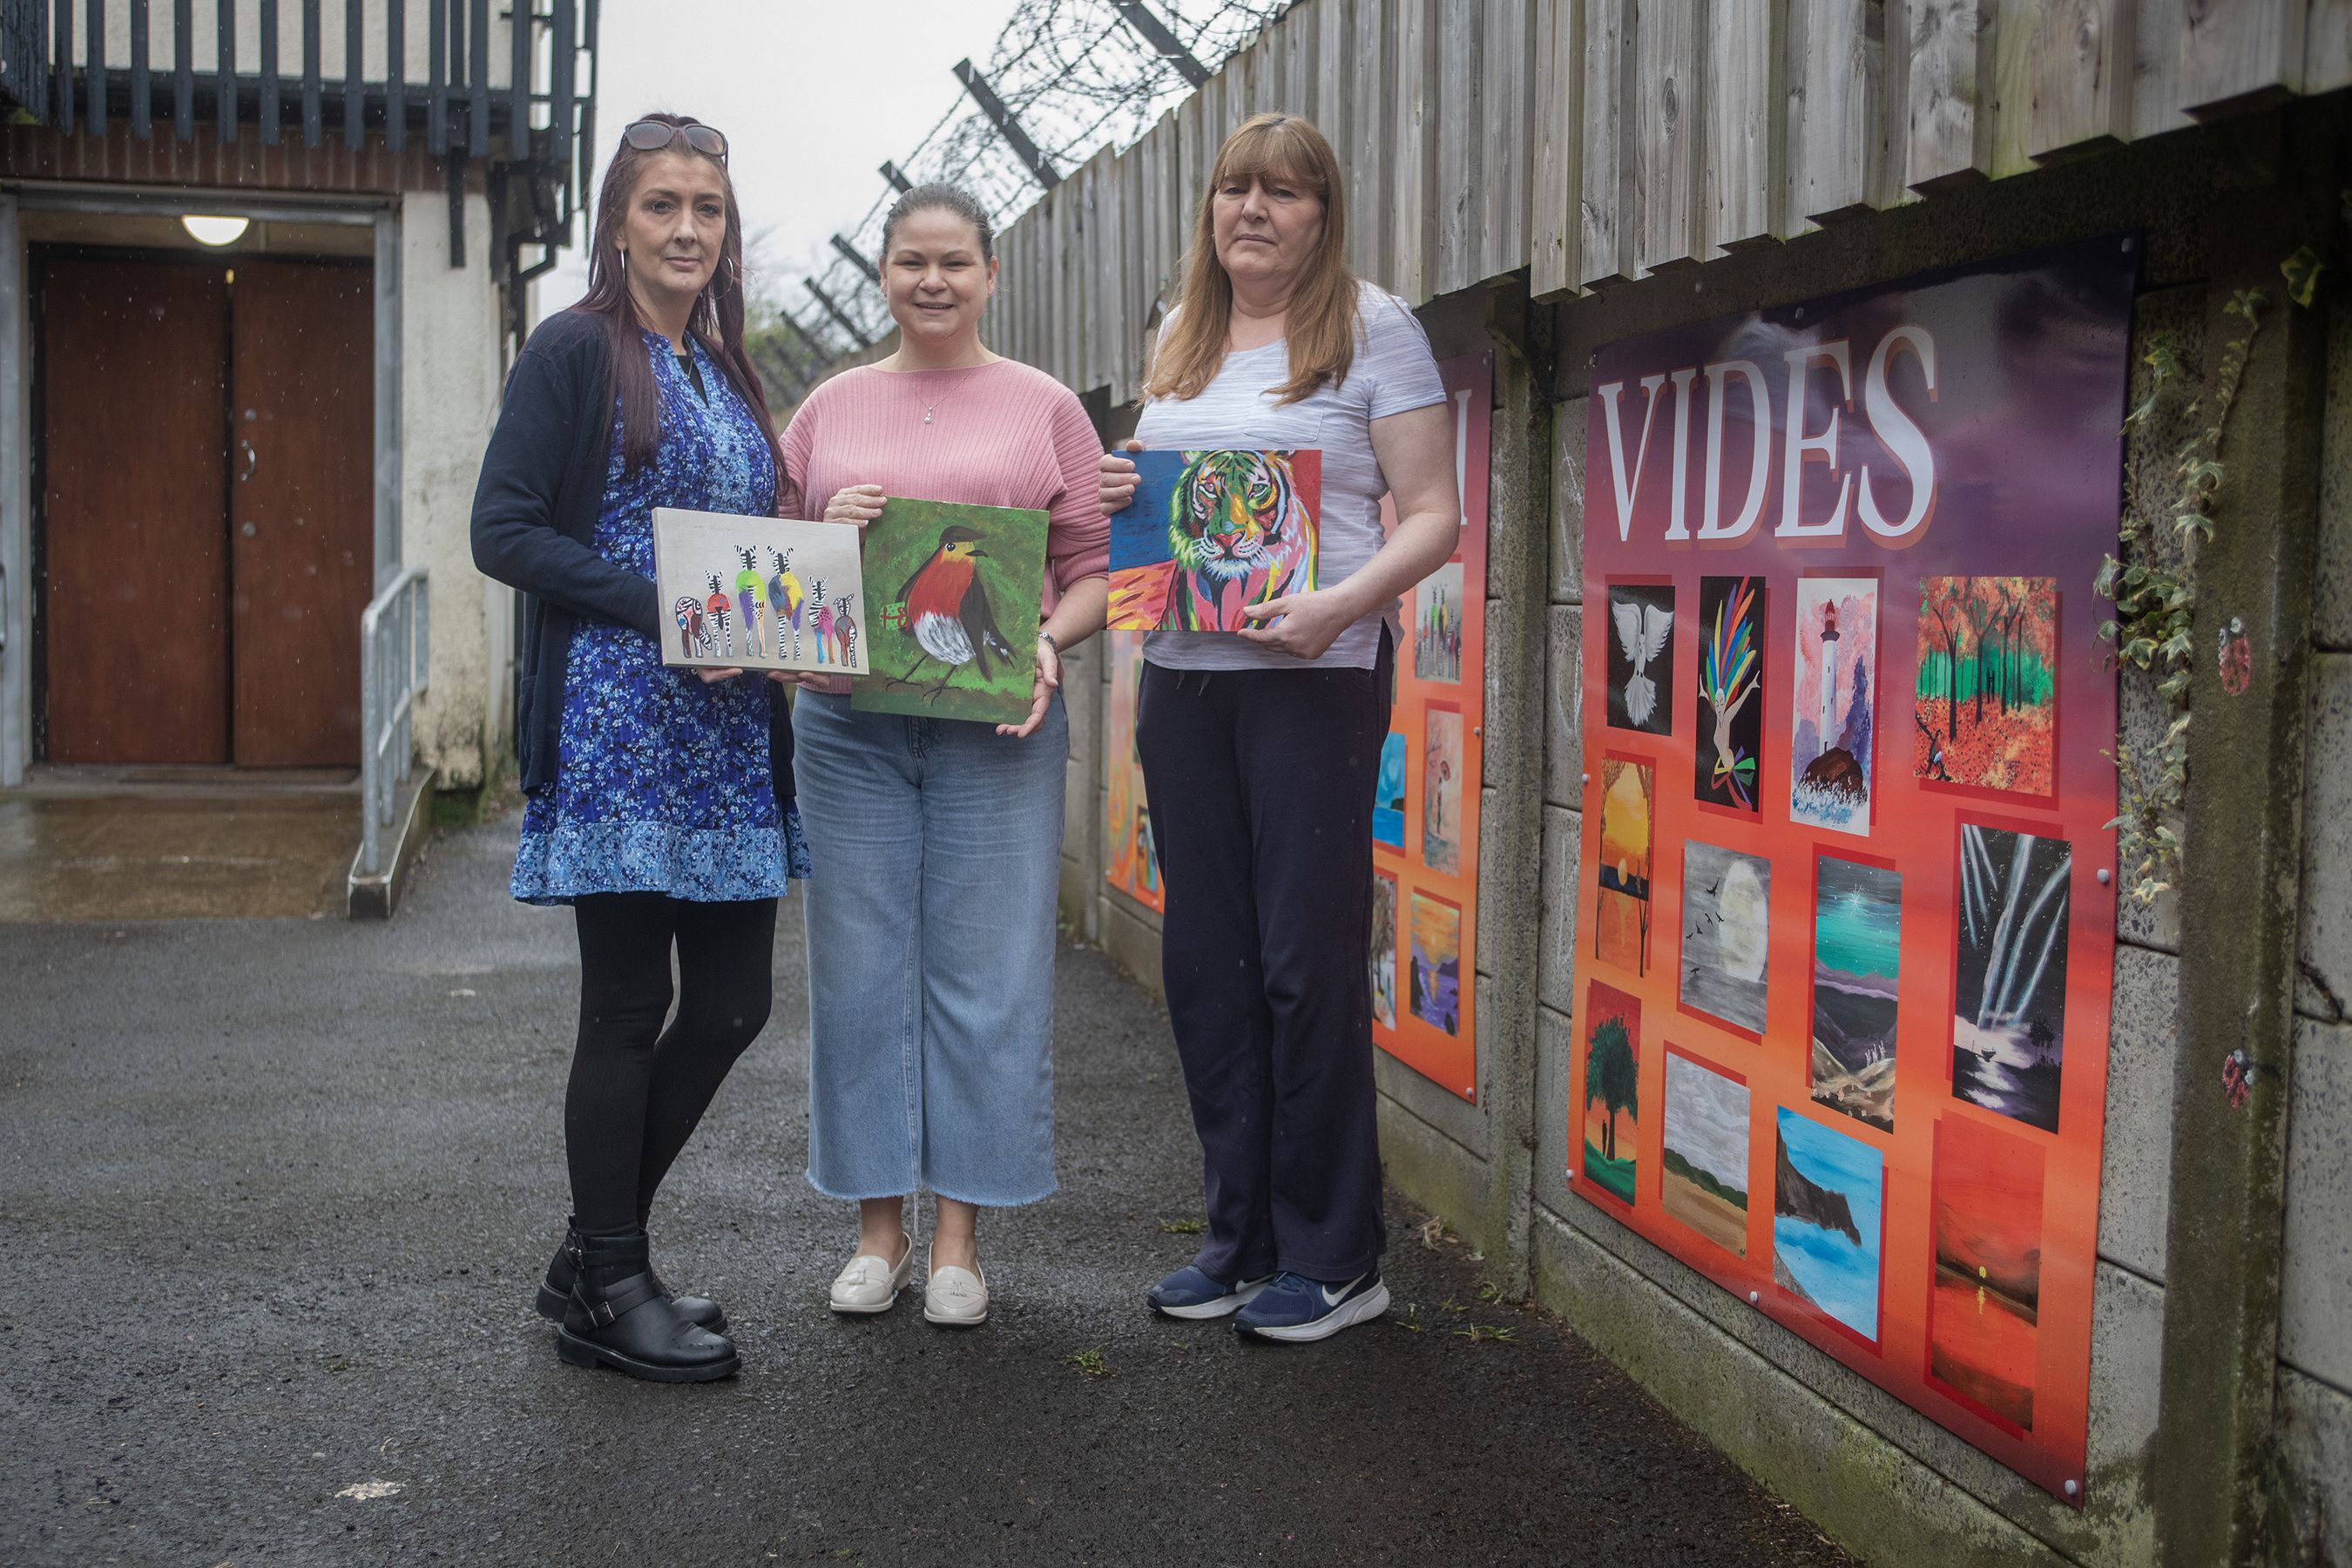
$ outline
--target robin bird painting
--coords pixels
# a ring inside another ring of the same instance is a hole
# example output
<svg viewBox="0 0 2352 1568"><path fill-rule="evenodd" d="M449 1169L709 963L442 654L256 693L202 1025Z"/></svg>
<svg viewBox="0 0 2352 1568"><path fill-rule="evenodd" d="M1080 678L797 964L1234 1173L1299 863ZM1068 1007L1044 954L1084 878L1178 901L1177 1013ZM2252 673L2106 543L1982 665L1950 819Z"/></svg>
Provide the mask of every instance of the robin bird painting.
<svg viewBox="0 0 2352 1568"><path fill-rule="evenodd" d="M977 562L988 554L979 547L982 535L969 527L952 523L941 531L936 550L910 576L896 596L903 605L903 622L924 655L902 676L890 678L889 686L918 686L917 674L934 659L945 668L925 689L925 701L935 701L962 667L974 666L983 683L991 678L991 654L1011 665L1015 652L999 628L979 575Z"/></svg>

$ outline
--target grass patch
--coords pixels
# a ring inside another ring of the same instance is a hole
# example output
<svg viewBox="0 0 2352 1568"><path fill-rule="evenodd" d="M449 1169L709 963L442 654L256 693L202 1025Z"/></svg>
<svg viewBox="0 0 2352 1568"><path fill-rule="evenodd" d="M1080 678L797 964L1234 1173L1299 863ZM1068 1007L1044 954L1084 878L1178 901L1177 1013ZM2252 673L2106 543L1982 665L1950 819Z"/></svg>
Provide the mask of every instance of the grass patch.
<svg viewBox="0 0 2352 1568"><path fill-rule="evenodd" d="M1064 1358L1065 1363L1088 1377L1100 1377L1112 1375L1112 1369L1099 1347L1072 1352Z"/></svg>

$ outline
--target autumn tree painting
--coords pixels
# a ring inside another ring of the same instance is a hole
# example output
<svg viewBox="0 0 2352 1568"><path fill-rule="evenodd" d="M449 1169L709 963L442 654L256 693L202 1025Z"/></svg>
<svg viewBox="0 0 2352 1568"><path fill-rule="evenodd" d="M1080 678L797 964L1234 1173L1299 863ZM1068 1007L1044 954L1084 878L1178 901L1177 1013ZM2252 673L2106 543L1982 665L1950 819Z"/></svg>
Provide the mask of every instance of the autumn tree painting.
<svg viewBox="0 0 2352 1568"><path fill-rule="evenodd" d="M2055 579L2018 577L1927 577L1922 579L1913 742L1915 776L1924 780L2040 796L2053 794L2058 600Z"/></svg>

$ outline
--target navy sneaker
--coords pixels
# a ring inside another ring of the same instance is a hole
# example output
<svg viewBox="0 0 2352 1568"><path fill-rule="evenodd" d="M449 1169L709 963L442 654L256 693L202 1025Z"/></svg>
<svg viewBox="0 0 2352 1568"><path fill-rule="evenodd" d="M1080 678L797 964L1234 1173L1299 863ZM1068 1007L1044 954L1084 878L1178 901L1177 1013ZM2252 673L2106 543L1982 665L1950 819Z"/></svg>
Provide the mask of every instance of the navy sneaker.
<svg viewBox="0 0 2352 1568"><path fill-rule="evenodd" d="M1267 1287L1274 1276L1234 1283L1217 1280L1194 1266L1188 1265L1165 1277L1147 1291L1147 1303L1155 1310L1167 1317L1182 1320L1200 1320L1229 1315L1251 1302Z"/></svg>
<svg viewBox="0 0 2352 1568"><path fill-rule="evenodd" d="M1345 1283L1328 1284L1288 1272L1279 1276L1234 1317L1236 1332L1261 1339L1287 1342L1318 1342L1355 1324L1380 1317L1389 1305L1390 1293L1375 1269Z"/></svg>

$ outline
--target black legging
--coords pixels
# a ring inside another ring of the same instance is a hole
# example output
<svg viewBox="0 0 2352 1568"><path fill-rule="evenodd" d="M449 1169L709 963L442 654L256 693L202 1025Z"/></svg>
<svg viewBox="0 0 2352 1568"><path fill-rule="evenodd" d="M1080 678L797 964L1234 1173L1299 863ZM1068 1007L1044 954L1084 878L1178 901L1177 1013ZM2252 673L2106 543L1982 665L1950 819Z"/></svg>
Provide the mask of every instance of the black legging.
<svg viewBox="0 0 2352 1568"><path fill-rule="evenodd" d="M564 1102L567 1156L577 1225L584 1231L609 1233L644 1225L656 1190L736 1060L770 1016L776 899L703 904L649 891L582 896L574 903L582 963L582 1004L576 1049ZM676 1018L663 1028L672 1001L671 958L676 944L679 1001Z"/></svg>

